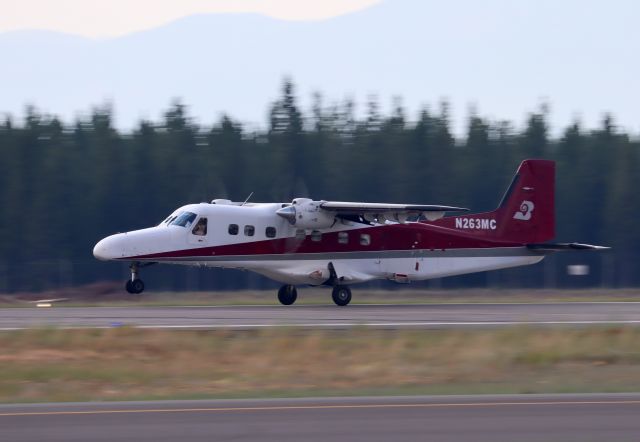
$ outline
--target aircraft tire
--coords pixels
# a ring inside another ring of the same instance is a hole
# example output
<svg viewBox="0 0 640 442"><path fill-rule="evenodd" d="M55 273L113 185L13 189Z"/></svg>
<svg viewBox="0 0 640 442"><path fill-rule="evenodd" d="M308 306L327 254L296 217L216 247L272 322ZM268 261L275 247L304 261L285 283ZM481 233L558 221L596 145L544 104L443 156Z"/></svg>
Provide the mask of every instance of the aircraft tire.
<svg viewBox="0 0 640 442"><path fill-rule="evenodd" d="M144 282L139 279L133 280L135 281L128 280L125 287L127 292L131 294L139 294L143 292L145 288Z"/></svg>
<svg viewBox="0 0 640 442"><path fill-rule="evenodd" d="M333 300L336 305L341 306L345 306L349 304L352 298L351 289L347 286L338 285L333 288L332 295Z"/></svg>
<svg viewBox="0 0 640 442"><path fill-rule="evenodd" d="M283 285L278 292L278 299L281 304L286 305L292 305L297 299L297 290L295 286L291 285Z"/></svg>
<svg viewBox="0 0 640 442"><path fill-rule="evenodd" d="M125 287L126 291L130 294L134 294L133 288L132 286L132 282L130 279L126 281L126 283Z"/></svg>

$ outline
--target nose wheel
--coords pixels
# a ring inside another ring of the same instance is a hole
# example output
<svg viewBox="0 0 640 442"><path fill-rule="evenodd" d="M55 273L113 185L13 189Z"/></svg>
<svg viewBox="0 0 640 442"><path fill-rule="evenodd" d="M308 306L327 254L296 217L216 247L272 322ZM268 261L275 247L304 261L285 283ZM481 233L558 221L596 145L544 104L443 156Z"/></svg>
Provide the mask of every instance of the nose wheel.
<svg viewBox="0 0 640 442"><path fill-rule="evenodd" d="M144 282L139 278L139 264L135 262L130 265L131 274L131 278L126 282L125 288L128 293L133 294L139 294L143 292L145 288Z"/></svg>
<svg viewBox="0 0 640 442"><path fill-rule="evenodd" d="M281 304L286 305L292 305L296 301L297 297L297 290L295 286L291 285L284 285L279 289L278 294L278 299Z"/></svg>
<svg viewBox="0 0 640 442"><path fill-rule="evenodd" d="M127 292L131 294L139 294L143 292L145 287L144 282L140 279L137 279L133 280L128 280L125 287Z"/></svg>

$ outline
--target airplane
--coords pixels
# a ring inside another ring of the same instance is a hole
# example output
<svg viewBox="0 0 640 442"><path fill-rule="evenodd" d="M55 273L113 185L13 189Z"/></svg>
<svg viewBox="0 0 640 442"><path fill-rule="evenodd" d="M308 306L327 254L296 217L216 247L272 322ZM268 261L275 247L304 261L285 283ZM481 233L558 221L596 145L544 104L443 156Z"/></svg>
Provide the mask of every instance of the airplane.
<svg viewBox="0 0 640 442"><path fill-rule="evenodd" d="M98 259L130 262L131 277L126 283L126 291L132 294L143 293L145 286L139 275L142 267L157 263L250 270L284 284L278 291L278 299L282 305L292 305L297 299L297 285L332 286L332 300L339 306L347 306L353 297L349 285L373 280L384 279L402 283L535 264L552 252L572 250L603 250L609 248L577 243L547 243L555 237L555 162L530 158L521 163L499 206L494 211L472 214L461 214L466 208L438 205L398 204L326 201L296 198L290 203L253 203L216 199L209 203L191 204L178 208L157 226L106 237L96 244L92 254Z"/></svg>

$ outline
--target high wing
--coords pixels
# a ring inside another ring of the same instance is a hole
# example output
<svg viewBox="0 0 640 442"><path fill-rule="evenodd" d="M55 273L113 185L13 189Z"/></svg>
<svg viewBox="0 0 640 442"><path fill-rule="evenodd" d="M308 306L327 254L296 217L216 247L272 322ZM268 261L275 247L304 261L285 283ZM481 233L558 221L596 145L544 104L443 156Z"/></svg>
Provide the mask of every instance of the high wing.
<svg viewBox="0 0 640 442"><path fill-rule="evenodd" d="M383 224L388 220L403 223L407 221L409 217L423 215L430 220L435 220L444 216L445 212L452 211L465 211L469 209L448 206L436 205L396 204L352 202L316 201L306 198L296 198L289 204L276 211L276 214L288 220L291 224L303 229L319 229L332 227L338 218L353 220L363 220L367 222L375 222Z"/></svg>
<svg viewBox="0 0 640 442"><path fill-rule="evenodd" d="M469 211L465 208L449 206L436 205L397 204L381 203L347 202L325 201L320 203L320 208L327 211L334 212L339 215L360 215L366 218L377 217L404 222L410 216L416 216L423 215L430 220L435 220L441 218L447 212L454 212Z"/></svg>

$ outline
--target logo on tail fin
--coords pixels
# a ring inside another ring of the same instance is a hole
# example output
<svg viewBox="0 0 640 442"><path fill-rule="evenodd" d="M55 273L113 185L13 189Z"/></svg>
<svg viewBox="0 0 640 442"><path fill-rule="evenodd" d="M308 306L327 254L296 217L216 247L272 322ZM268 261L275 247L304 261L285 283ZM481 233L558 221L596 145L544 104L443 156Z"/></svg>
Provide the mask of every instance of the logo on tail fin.
<svg viewBox="0 0 640 442"><path fill-rule="evenodd" d="M513 219L521 220L526 221L530 220L535 206L533 202L525 200L521 204L519 210L514 213Z"/></svg>

